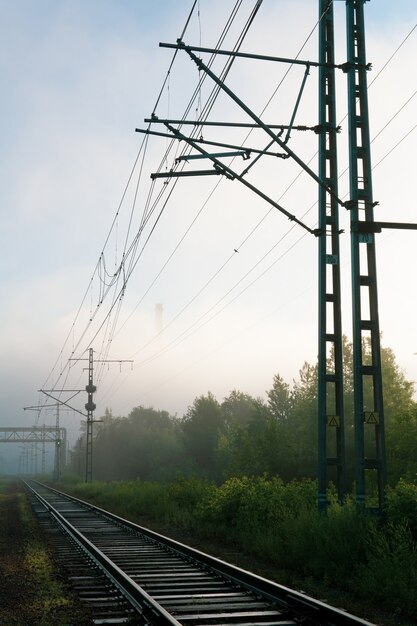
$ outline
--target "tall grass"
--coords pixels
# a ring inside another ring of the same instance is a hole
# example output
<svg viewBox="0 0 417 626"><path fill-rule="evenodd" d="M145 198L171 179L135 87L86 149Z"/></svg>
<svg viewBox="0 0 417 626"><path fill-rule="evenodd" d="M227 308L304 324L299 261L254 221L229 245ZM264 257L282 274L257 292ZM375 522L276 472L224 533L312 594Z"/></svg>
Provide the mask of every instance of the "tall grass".
<svg viewBox="0 0 417 626"><path fill-rule="evenodd" d="M326 514L318 514L316 504L316 483L310 480L296 481L286 484L279 478L268 479L264 477L248 478L230 478L220 486L196 479L179 479L172 483L126 482L83 484L70 488L79 497L90 500L123 516L139 519L143 516L161 522L180 526L201 536L237 546L254 555L269 560L274 567L325 582L333 588L343 590L365 599L373 598L376 604L406 617L417 616L417 486L402 482L388 493L385 519L372 518L358 511L353 501L349 500L342 506L333 500Z"/></svg>

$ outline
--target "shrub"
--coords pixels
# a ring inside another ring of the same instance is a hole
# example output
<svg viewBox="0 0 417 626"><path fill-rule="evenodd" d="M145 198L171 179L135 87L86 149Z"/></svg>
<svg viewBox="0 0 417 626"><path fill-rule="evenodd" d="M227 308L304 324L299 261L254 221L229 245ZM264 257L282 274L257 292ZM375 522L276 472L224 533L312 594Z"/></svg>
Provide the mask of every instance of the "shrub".
<svg viewBox="0 0 417 626"><path fill-rule="evenodd" d="M382 606L393 609L393 605L404 615L415 616L417 612L417 548L407 524L394 524L390 523L381 528L375 524L369 528L366 540L365 558L361 562L355 580L355 588L359 594L365 597L372 597Z"/></svg>
<svg viewBox="0 0 417 626"><path fill-rule="evenodd" d="M357 508L353 500L348 498L342 507L334 497L330 497L330 505L325 514L318 514L316 503L316 483L310 480L296 481L286 484L278 477L270 478L264 477L232 477L220 486L195 478L179 478L173 483L156 483L135 481L75 485L72 489L79 497L88 499L123 516L138 518L143 515L149 518L184 527L208 538L240 546L248 553L269 560L274 567L297 576L306 576L326 582L333 588L348 591L362 598L373 597L380 604L403 615L417 615L417 549L416 545L417 521L417 486L402 481L388 493L385 519L370 517Z"/></svg>
<svg viewBox="0 0 417 626"><path fill-rule="evenodd" d="M401 525L405 524L410 530L414 539L417 540L417 484L408 483L401 479L395 488L389 489L387 493L386 512L388 521L394 524Z"/></svg>

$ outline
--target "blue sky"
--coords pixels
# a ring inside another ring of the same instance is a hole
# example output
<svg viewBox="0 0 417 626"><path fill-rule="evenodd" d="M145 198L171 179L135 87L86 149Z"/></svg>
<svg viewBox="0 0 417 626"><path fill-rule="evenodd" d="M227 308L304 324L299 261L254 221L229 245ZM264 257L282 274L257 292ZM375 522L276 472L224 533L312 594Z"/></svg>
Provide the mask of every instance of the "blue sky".
<svg viewBox="0 0 417 626"><path fill-rule="evenodd" d="M93 280L78 322L71 327L113 220L142 139L134 131L151 113L173 53L158 47L159 41L176 41L193 2L18 0L1 3L0 54L1 104L0 180L2 221L0 278L1 316L0 359L3 383L1 425L31 423L34 416L22 411L22 406L38 403L38 389L46 382L54 384L101 298L99 281ZM98 412L110 406L115 414L126 414L135 404L149 404L181 415L197 395L211 391L221 400L233 387L263 398L277 371L291 382L304 360L315 361L317 327L316 242L289 228L287 221L234 182L224 181L205 204L218 180L185 178L175 190L129 282L108 357L135 359L134 369L112 366L101 375L97 396ZM371 134L375 135L396 115L373 144L373 161L376 165L410 129L410 134L374 171L374 192L380 203L381 219L417 221L413 183L416 131L411 130L417 118L415 64L417 49L416 29L370 90ZM417 380L417 338L413 318L417 303L413 288L415 233L389 233L382 235L378 249L381 324L385 344L393 348L408 377ZM289 57L296 55L317 20L317 5L310 0L264 1L244 45L246 50ZM373 63L372 80L417 21L416 2L401 0L395 3L375 0L366 3L368 60ZM253 180L290 210L314 226L316 187L303 176L287 191L298 170L289 162L267 162L253 173ZM286 68L239 61L227 81L257 112L261 110ZM179 54L156 113L180 118L199 77L196 69L185 56ZM185 41L214 45L234 1L200 0L200 19L194 14ZM150 140L129 237L135 234L150 186L149 174L157 168L168 143L163 139ZM285 123L292 111L302 75L294 69L265 114L264 120ZM104 253L108 269L118 266L127 230L135 187L131 187ZM244 287L248 289L191 338L172 349L170 344L229 292L227 303ZM299 123L316 124L316 74L312 72L299 114ZM347 236L344 245L344 330L350 337L349 243ZM220 95L210 119L244 120L244 115ZM315 137L293 136L293 146L306 161L315 154ZM224 46L231 47L255 2L246 0ZM344 1L336 5L339 60L344 61ZM155 304L163 303L164 333L156 335ZM81 357L98 328L94 321L77 349ZM347 165L346 127L340 138L340 172ZM68 383L84 386L82 366L72 368ZM345 114L345 80L341 75L338 102L340 118ZM317 41L314 33L301 56L316 59ZM79 419L69 415L62 418L75 437ZM99 333L93 344L98 352L109 337ZM53 373L52 368L71 328L71 336ZM208 80L200 92L203 104L211 91ZM341 193L347 193L346 177L341 179ZM212 278L231 255L224 269ZM347 214L340 219L347 228ZM53 414L41 418L53 422ZM257 223L256 232L245 240Z"/></svg>

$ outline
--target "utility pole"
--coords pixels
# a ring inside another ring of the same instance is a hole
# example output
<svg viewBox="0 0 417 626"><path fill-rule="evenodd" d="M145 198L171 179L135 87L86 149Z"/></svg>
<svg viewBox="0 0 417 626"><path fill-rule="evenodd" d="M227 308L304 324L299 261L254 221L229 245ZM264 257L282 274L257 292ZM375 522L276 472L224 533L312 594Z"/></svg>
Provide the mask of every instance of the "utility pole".
<svg viewBox="0 0 417 626"><path fill-rule="evenodd" d="M94 363L107 363L116 362L120 364L124 362L128 362L133 363L133 360L111 359L98 359L94 360L94 353L93 348L89 347L88 366L88 384L85 389L86 389L88 396L85 408L87 412L86 417L86 424L87 428L86 435L86 457L85 480L86 483L92 482L93 472L93 422L100 422L103 420L94 420L93 414L96 407L93 396L97 389L93 382L94 367ZM78 361L85 359L69 359Z"/></svg>
<svg viewBox="0 0 417 626"><path fill-rule="evenodd" d="M82 444L82 440L83 439L79 438L79 450L77 458L78 458L78 475L81 476L81 458Z"/></svg>
<svg viewBox="0 0 417 626"><path fill-rule="evenodd" d="M45 457L46 453L45 446L45 431L43 431L42 436L42 444L41 471L42 475L46 474L45 473ZM43 429L45 429L45 423L43 426Z"/></svg>
<svg viewBox="0 0 417 626"><path fill-rule="evenodd" d="M26 446L22 445L23 446L19 446L21 450L20 456L19 459L19 473L20 475L24 475L25 473L25 460L26 450Z"/></svg>
<svg viewBox="0 0 417 626"><path fill-rule="evenodd" d="M367 0L346 0L347 61L342 68L347 75L348 87L349 170L350 198L344 205L350 212L351 242L351 268L353 323L354 430L355 438L356 500L359 507L372 509L367 498L377 484L378 509L381 513L384 503L387 477L380 335L377 286L375 235L385 229L417 230L417 223L382 222L374 220L374 209L377 204L373 199L367 80L367 73L372 67L366 63L364 5ZM319 87L324 93L327 86L322 82ZM323 456L323 442L319 448L319 456ZM324 163L325 155L320 155L320 161ZM370 353L365 352L368 343ZM323 425L319 423L319 429L323 430ZM335 368L337 359L335 351Z"/></svg>
<svg viewBox="0 0 417 626"><path fill-rule="evenodd" d="M35 444L32 442L30 445L30 474L33 476L35 473Z"/></svg>
<svg viewBox="0 0 417 626"><path fill-rule="evenodd" d="M61 477L61 448L62 442L60 438L60 405L58 402L56 405L56 436L55 445L54 466L53 479L55 482L59 482Z"/></svg>
<svg viewBox="0 0 417 626"><path fill-rule="evenodd" d="M319 178L327 183L328 191L319 185L319 340L318 373L318 510L324 510L328 504L326 492L331 468L336 468L331 477L336 482L339 501L343 502L345 487L344 417L342 336L341 305L339 228L338 185L337 149L336 104L333 0L319 0L319 127L323 129L318 135L319 147Z"/></svg>
<svg viewBox="0 0 417 626"><path fill-rule="evenodd" d="M86 462L85 483L92 482L92 466L93 444L93 413L96 407L96 405L93 400L93 395L96 391L96 387L93 383L93 372L94 366L93 353L93 349L89 348L88 384L86 387L88 398L85 408L87 411L86 457Z"/></svg>

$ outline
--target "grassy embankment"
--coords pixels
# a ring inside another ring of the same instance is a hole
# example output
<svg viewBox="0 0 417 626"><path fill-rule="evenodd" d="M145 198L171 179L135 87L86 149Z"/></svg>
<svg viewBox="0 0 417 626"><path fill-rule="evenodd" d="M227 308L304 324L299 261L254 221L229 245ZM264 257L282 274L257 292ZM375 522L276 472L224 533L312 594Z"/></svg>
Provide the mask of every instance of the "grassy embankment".
<svg viewBox="0 0 417 626"><path fill-rule="evenodd" d="M255 566L259 559L268 564L267 573L283 584L303 586L306 591L327 597L329 603L341 605L352 612L361 612L379 623L406 625L412 624L417 614L417 486L401 483L389 493L385 520L372 518L357 511L353 502L349 501L341 508L334 499L326 515L318 515L316 508L316 486L313 481L295 482L284 485L280 479L248 478L234 478L218 487L200 480L179 480L171 484L131 482L100 483L71 485L71 493L145 525L152 522L182 529L204 540L210 540L249 554Z"/></svg>
<svg viewBox="0 0 417 626"><path fill-rule="evenodd" d="M57 569L27 502L25 496L17 482L0 480L0 624L10 626L62 626L70 624L79 625L92 623L68 595L68 591L59 579Z"/></svg>

